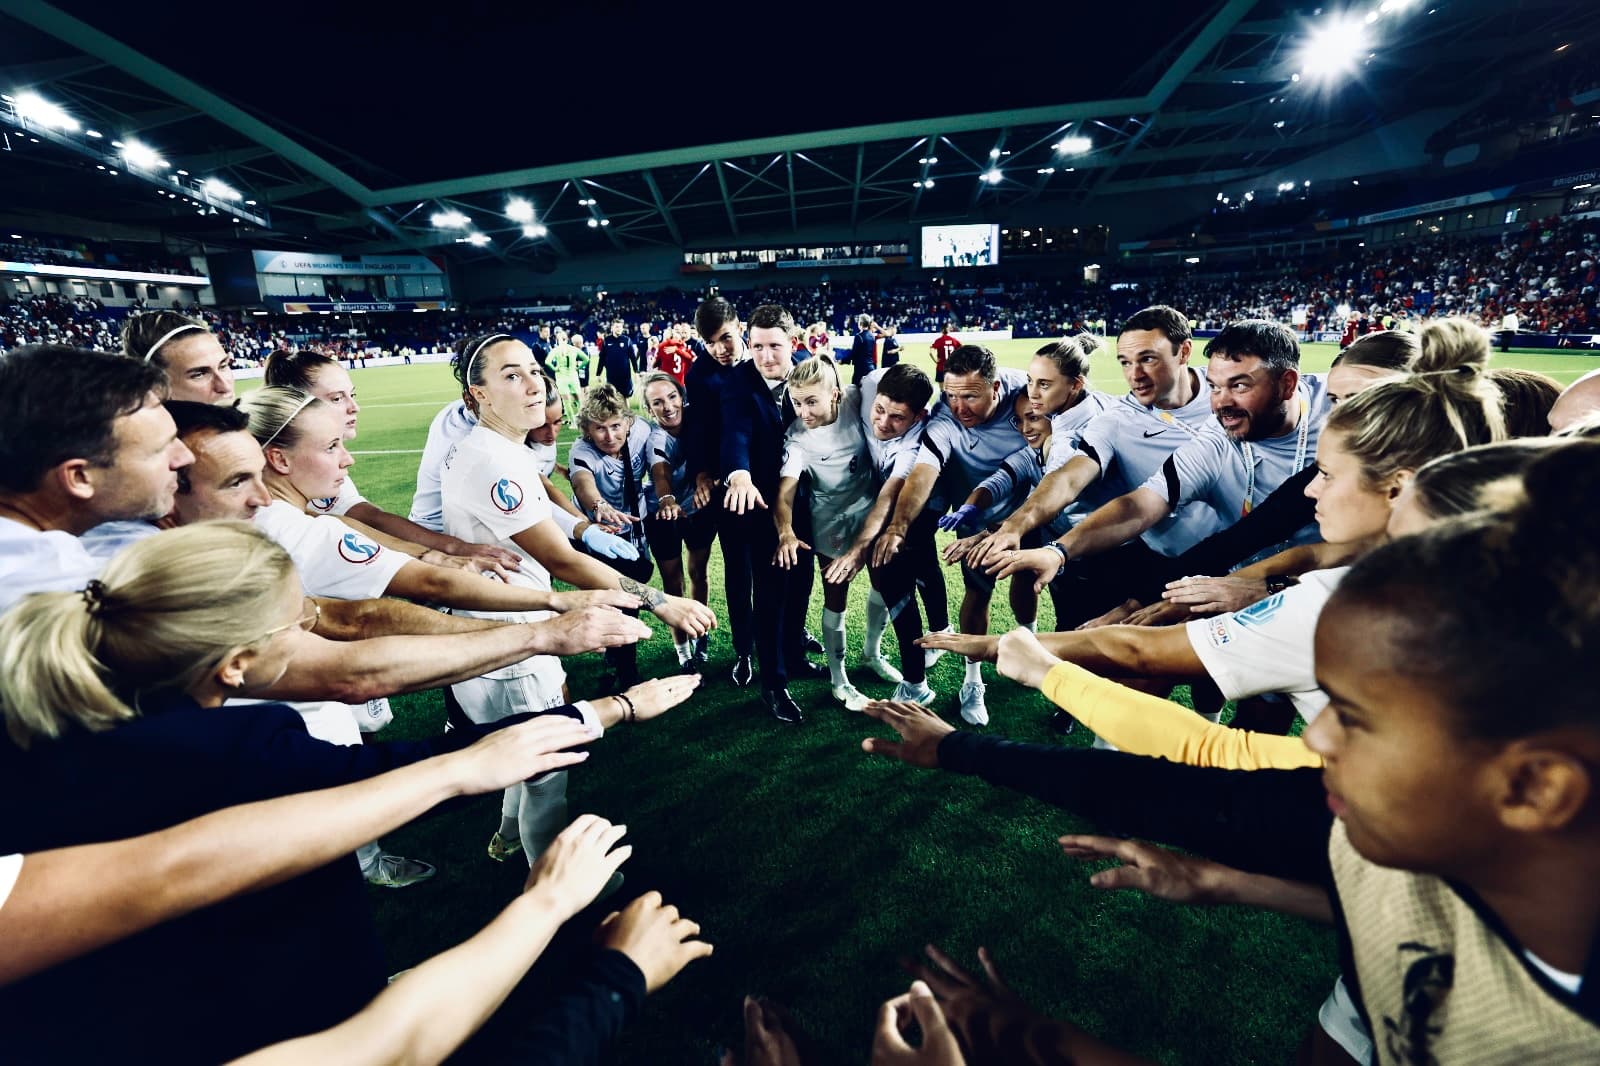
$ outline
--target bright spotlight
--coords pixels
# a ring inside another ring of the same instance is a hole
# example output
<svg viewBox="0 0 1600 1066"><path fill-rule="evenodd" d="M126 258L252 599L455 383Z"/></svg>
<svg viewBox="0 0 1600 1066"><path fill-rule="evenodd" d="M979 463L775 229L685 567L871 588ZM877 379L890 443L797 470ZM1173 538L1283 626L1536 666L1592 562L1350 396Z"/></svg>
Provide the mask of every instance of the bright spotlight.
<svg viewBox="0 0 1600 1066"><path fill-rule="evenodd" d="M1329 78L1352 71L1360 57L1368 51L1365 26L1358 20L1351 18L1333 18L1310 34L1301 56L1303 72L1311 77Z"/></svg>
<svg viewBox="0 0 1600 1066"><path fill-rule="evenodd" d="M997 147L990 149L989 156L992 159L998 159L1001 154L1001 150Z"/></svg>
<svg viewBox="0 0 1600 1066"><path fill-rule="evenodd" d="M485 234L476 232L467 236L466 242L476 247L482 247L487 245L491 242L491 238Z"/></svg>
<svg viewBox="0 0 1600 1066"><path fill-rule="evenodd" d="M1073 136L1065 138L1057 144L1057 150L1064 154L1081 154L1090 151L1093 146L1091 139L1085 136Z"/></svg>
<svg viewBox="0 0 1600 1066"><path fill-rule="evenodd" d="M926 189L932 189L935 185L934 179L928 178L923 183L923 187Z"/></svg>
<svg viewBox="0 0 1600 1066"><path fill-rule="evenodd" d="M242 194L238 191L220 180L213 178L209 178L202 184L202 191L215 198L233 201L242 200Z"/></svg>
<svg viewBox="0 0 1600 1066"><path fill-rule="evenodd" d="M527 224L522 227L523 236L532 239L541 238L547 235L547 228L541 224Z"/></svg>
<svg viewBox="0 0 1600 1066"><path fill-rule="evenodd" d="M591 217L587 221L588 228L598 228L599 224L599 220Z"/></svg>
<svg viewBox="0 0 1600 1066"><path fill-rule="evenodd" d="M1197 256L1185 257L1185 263L1191 265L1198 264L1201 258Z"/></svg>
<svg viewBox="0 0 1600 1066"><path fill-rule="evenodd" d="M513 221L521 223L531 223L534 218L534 210L532 205L529 201L519 198L513 198L506 204L505 215Z"/></svg>
<svg viewBox="0 0 1600 1066"><path fill-rule="evenodd" d="M73 131L80 129L79 122L58 106L30 91L19 94L15 99L13 104L16 114L38 126Z"/></svg>
<svg viewBox="0 0 1600 1066"><path fill-rule="evenodd" d="M1003 175L1001 171L997 169L990 169L981 175L982 180L992 185L1000 183L1003 179Z"/></svg>
<svg viewBox="0 0 1600 1066"><path fill-rule="evenodd" d="M430 221L434 227L443 229L462 228L470 224L470 219L461 212L452 209L432 214Z"/></svg>
<svg viewBox="0 0 1600 1066"><path fill-rule="evenodd" d="M611 220L607 218L600 219L600 226L608 226L611 224Z"/></svg>
<svg viewBox="0 0 1600 1066"><path fill-rule="evenodd" d="M103 138L103 134L99 130L90 129L85 131L87 137L94 139L99 139Z"/></svg>
<svg viewBox="0 0 1600 1066"><path fill-rule="evenodd" d="M168 167L167 162L154 150L139 142L130 140L123 145L121 154L127 167L145 170L150 170Z"/></svg>

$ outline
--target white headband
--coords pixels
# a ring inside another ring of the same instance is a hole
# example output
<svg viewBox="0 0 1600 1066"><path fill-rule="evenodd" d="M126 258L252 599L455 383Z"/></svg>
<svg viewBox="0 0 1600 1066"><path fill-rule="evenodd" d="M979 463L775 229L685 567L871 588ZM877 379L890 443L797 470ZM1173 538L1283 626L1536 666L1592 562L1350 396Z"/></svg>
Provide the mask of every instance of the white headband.
<svg viewBox="0 0 1600 1066"><path fill-rule="evenodd" d="M473 365L478 355L490 344L502 339L514 340L515 338L506 334L498 333L488 335L475 345L469 357L464 376L465 383L469 386L471 385L470 377Z"/></svg>
<svg viewBox="0 0 1600 1066"><path fill-rule="evenodd" d="M166 333L151 345L143 359L144 363L148 364L162 346L178 334L191 330L207 331L206 327L192 323L185 323Z"/></svg>
<svg viewBox="0 0 1600 1066"><path fill-rule="evenodd" d="M317 398L314 394L307 394L304 398L278 428L261 446L263 452L277 437L298 415L307 406Z"/></svg>

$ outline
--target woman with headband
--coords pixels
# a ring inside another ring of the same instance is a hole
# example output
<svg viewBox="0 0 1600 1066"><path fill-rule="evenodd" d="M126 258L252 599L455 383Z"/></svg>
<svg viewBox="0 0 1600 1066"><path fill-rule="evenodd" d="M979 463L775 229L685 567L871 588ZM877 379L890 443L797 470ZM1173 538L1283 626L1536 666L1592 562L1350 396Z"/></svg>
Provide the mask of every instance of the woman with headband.
<svg viewBox="0 0 1600 1066"><path fill-rule="evenodd" d="M508 578L507 587L531 594L548 591L553 577L578 587L626 593L677 631L696 639L716 626L715 617L708 607L625 577L599 560L576 550L553 516L534 455L524 444L530 432L542 425L546 412L546 379L527 345L505 334L490 334L462 343L454 368L458 382L477 410L478 424L446 454L441 473L442 519L446 532L465 540L495 542L519 554L522 566ZM559 658L536 655L518 664L451 686L466 716L477 722L492 722L508 715L565 703L565 673ZM522 795L519 807L508 793L499 830L491 840L490 854L515 852L517 838L529 862L534 860L564 819L564 797ZM472 615L522 622L517 609L475 607ZM540 805L560 805L562 817L550 819Z"/></svg>
<svg viewBox="0 0 1600 1066"><path fill-rule="evenodd" d="M161 368L167 374L170 399L206 403L232 403L235 397L232 357L204 323L169 310L131 315L124 326L121 337L124 354Z"/></svg>

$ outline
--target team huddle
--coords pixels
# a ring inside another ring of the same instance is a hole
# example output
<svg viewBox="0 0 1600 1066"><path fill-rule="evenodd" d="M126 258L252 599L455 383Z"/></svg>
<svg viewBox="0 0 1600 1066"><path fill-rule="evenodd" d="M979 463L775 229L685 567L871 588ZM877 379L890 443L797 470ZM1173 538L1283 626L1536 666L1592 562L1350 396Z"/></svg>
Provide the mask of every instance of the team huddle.
<svg viewBox="0 0 1600 1066"><path fill-rule="evenodd" d="M946 333L934 345L937 373L855 359L853 377L779 305L738 310L712 296L691 325L659 342L677 369L642 373L629 365L580 381L578 349L490 333L460 342L451 365L461 393L431 420L406 516L366 500L350 475L360 409L350 371L317 352L274 352L261 387L236 400L228 358L204 325L167 311L131 318L118 354L37 345L0 356L0 777L11 814L0 825L0 1016L17 1062L100 1058L62 1044L89 1002L102 1048L147 1047L162 1062L485 1061L593 1062L649 993L710 952L697 924L649 891L611 915L534 1004L496 1012L561 925L623 886L623 827L568 812L567 785L592 743L670 712L722 672L781 724L820 713L789 686L824 679L834 704L893 731L863 740L865 754L982 778L1087 816L1110 835L1062 837L1066 856L1120 861L1092 881L1190 904L1251 904L1335 924L1342 972L1307 1035L1308 1062L1570 1062L1600 1057L1600 903L1583 878L1600 870L1600 733L1586 671L1600 646L1599 375L1571 384L1490 365L1489 335L1463 318L1355 339L1326 374L1302 373L1296 333L1274 321L1233 321L1200 347L1181 311L1152 305L1122 321L1111 351L1087 334L1048 342L1020 372ZM433 876L431 865L385 851L380 836L446 801L484 793L502 797L486 854L528 863L527 890L479 936L388 983L360 882L397 889ZM1138 1061L1026 1006L982 955L986 982L932 950L910 991L880 1008L874 1063L1123 1063ZM991 730L986 668L1047 696L1059 729L1092 731L1094 747L1011 743ZM423 741L364 743L393 719L388 696L444 688L453 727ZM781 1013L747 1004L743 1066L803 1062ZM874 701L852 682L846 616L851 584L863 570L868 584L859 667L895 687ZM635 652L650 613L671 633L678 671L646 681ZM573 692L563 659L600 652L608 669L596 692ZM1112 357L1128 387L1120 397L1090 387L1090 362ZM935 692L928 668L945 653L965 660L957 692ZM990 605L1002 582L1018 627L990 635ZM709 607L712 548L720 548L725 618ZM734 659L712 667L707 634L725 624ZM555 445L566 424L580 432L563 465ZM962 578L954 619L945 594L949 566ZM805 624L820 579L820 634ZM950 695L964 730L936 713Z"/></svg>

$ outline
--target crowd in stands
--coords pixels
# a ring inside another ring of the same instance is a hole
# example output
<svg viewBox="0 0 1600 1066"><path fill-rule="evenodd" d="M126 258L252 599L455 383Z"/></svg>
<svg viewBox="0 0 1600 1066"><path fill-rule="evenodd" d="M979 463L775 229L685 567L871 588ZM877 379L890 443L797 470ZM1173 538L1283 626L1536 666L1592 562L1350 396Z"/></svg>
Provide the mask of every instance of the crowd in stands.
<svg viewBox="0 0 1600 1066"><path fill-rule="evenodd" d="M77 238L42 235L0 240L0 260L58 266L87 266L153 273L193 275L196 271L187 258L169 254L155 245L141 245L137 251L126 245L114 246Z"/></svg>
<svg viewBox="0 0 1600 1066"><path fill-rule="evenodd" d="M1575 51L1552 64L1538 79L1511 90L1497 92L1481 104L1468 110L1430 137L1428 147L1431 152L1521 124L1536 125L1545 117L1573 110L1573 99L1600 87L1600 79L1594 71L1591 56Z"/></svg>
<svg viewBox="0 0 1600 1066"><path fill-rule="evenodd" d="M834 339L849 337L858 313L905 333L937 332L947 323L964 332L1011 329L1019 336L1058 336L1118 317L1136 304L1159 300L1188 308L1200 329L1218 329L1239 318L1266 318L1295 325L1307 333L1340 332L1351 315L1410 326L1445 315L1465 315L1494 330L1513 311L1524 333L1600 334L1596 295L1600 272L1600 225L1593 220L1548 218L1500 235L1440 236L1354 249L1291 266L1269 259L1230 273L1106 271L1097 290L1060 278L962 288L939 279L768 285L723 293L746 306L775 301L793 309L798 321L826 323ZM630 328L689 320L700 294L669 288L653 292L618 292L561 305L555 298L524 298L523 302L567 307L554 311L483 308L455 314L369 314L356 317L264 314L191 307L186 312L204 319L239 366L253 366L276 348L311 348L343 359L371 352L405 353L444 350L465 337L493 331L532 336L541 324L559 326L595 342L619 316ZM0 306L0 347L45 342L111 350L126 311L106 308L93 298L46 295Z"/></svg>

